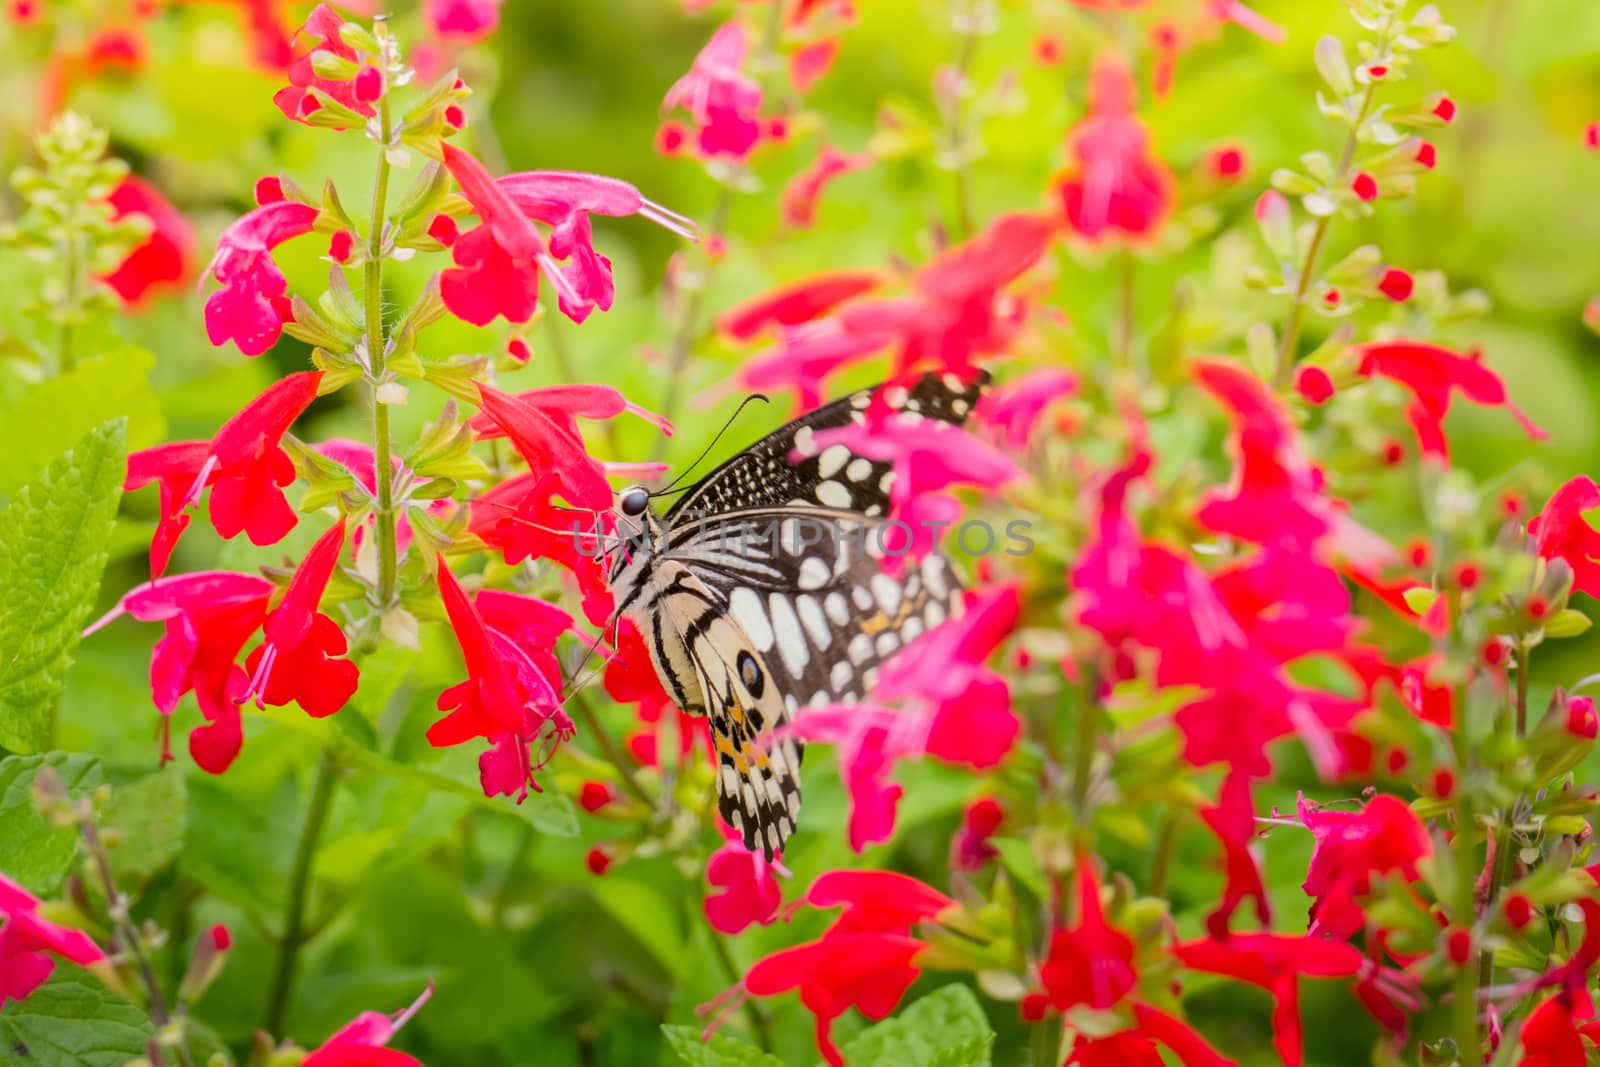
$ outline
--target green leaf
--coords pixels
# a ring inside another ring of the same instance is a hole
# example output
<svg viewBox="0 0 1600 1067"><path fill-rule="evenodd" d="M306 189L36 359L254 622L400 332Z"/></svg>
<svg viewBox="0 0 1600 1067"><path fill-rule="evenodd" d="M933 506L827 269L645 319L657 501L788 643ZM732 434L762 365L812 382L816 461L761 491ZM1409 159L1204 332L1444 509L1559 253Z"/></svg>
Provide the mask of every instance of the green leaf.
<svg viewBox="0 0 1600 1067"><path fill-rule="evenodd" d="M782 1060L727 1035L713 1035L708 1042L701 1042L700 1032L691 1027L678 1025L663 1025L661 1029L668 1043L683 1063L691 1067L782 1067Z"/></svg>
<svg viewBox="0 0 1600 1067"><path fill-rule="evenodd" d="M1592 621L1581 612L1570 608L1562 610L1546 622L1544 628L1545 636L1552 638L1563 638L1581 635L1593 625Z"/></svg>
<svg viewBox="0 0 1600 1067"><path fill-rule="evenodd" d="M995 1036L973 991L965 985L953 984L925 996L897 1016L876 1024L841 1049L846 1063L871 1064L875 1067L989 1067L991 1046Z"/></svg>
<svg viewBox="0 0 1600 1067"><path fill-rule="evenodd" d="M104 781L99 762L89 755L55 752L43 755L13 756L0 760L0 869L30 892L40 896L53 896L76 856L78 833L73 827L56 827L34 809L31 789L39 768L48 764L61 775L70 793L77 797Z"/></svg>
<svg viewBox="0 0 1600 1067"><path fill-rule="evenodd" d="M30 1067L123 1067L127 1062L144 1056L153 1030L144 1012L87 973L70 965L59 965L55 974L24 1001L10 1002L0 1013L0 1055L6 1063L26 1064Z"/></svg>
<svg viewBox="0 0 1600 1067"><path fill-rule="evenodd" d="M25 753L50 746L54 715L83 624L94 603L107 554L123 480L126 428L121 418L99 426L64 455L51 462L37 480L23 487L0 515L0 657L0 746Z"/></svg>
<svg viewBox="0 0 1600 1067"><path fill-rule="evenodd" d="M113 868L120 879L126 877L145 878L162 869L182 851L187 831L187 787L183 775L173 766L113 788L109 805L101 817L102 826L117 831L110 857Z"/></svg>
<svg viewBox="0 0 1600 1067"><path fill-rule="evenodd" d="M0 413L0 439L7 443L0 451L0 496L9 496L97 427L119 416L127 419L127 446L132 450L159 442L166 429L156 396L148 380L155 358L143 349L127 347L81 362L72 370L35 386Z"/></svg>

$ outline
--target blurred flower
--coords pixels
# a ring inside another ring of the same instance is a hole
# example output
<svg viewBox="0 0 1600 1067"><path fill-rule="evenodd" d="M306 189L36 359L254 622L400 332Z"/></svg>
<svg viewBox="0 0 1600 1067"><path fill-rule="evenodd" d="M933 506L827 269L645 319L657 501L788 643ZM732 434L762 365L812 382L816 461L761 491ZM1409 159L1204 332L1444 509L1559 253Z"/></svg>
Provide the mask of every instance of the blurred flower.
<svg viewBox="0 0 1600 1067"><path fill-rule="evenodd" d="M157 578L132 590L108 614L84 630L88 636L125 612L142 622L163 621L165 633L152 650L150 673L152 699L162 716L162 764L172 759L168 739L171 715L183 695L193 690L207 723L190 734L189 749L198 766L216 775L228 769L243 740L236 694L248 685L248 676L235 663L246 642L259 630L265 620L274 585L263 577L224 571L207 571Z"/></svg>
<svg viewBox="0 0 1600 1067"><path fill-rule="evenodd" d="M809 93L815 85L831 68L837 56L839 45L838 39L824 38L801 47L791 54L788 66L790 81L796 92L803 94Z"/></svg>
<svg viewBox="0 0 1600 1067"><path fill-rule="evenodd" d="M425 22L434 33L441 37L461 39L466 42L475 42L491 34L498 26L503 0L423 0L422 11Z"/></svg>
<svg viewBox="0 0 1600 1067"><path fill-rule="evenodd" d="M170 283L182 282L191 269L193 254L193 232L184 216L165 199L157 188L137 176L129 175L122 180L107 198L113 209L113 222L131 215L145 216L150 222L150 233L139 245L132 249L118 266L103 278L128 305L138 304L151 291Z"/></svg>
<svg viewBox="0 0 1600 1067"><path fill-rule="evenodd" d="M213 278L223 286L208 297L204 308L207 333L214 346L232 340L244 355L260 355L277 342L289 313L285 297L287 282L272 258L271 250L283 242L311 231L319 212L316 206L282 199L254 209L233 223L219 239L217 251L201 276Z"/></svg>
<svg viewBox="0 0 1600 1067"><path fill-rule="evenodd" d="M1233 144L1217 146L1208 152L1206 158L1206 169L1212 178L1219 181L1235 181L1243 176L1248 166L1246 154L1243 148Z"/></svg>
<svg viewBox="0 0 1600 1067"><path fill-rule="evenodd" d="M1414 399L1406 412L1424 454L1448 461L1449 452L1443 426L1453 391L1459 390L1467 399L1482 405L1506 408L1532 439L1543 440L1548 436L1509 401L1502 379L1482 364L1479 353L1464 356L1436 344L1402 339L1353 345L1350 350L1359 360L1359 372L1370 377L1385 377L1400 383L1413 393Z"/></svg>
<svg viewBox="0 0 1600 1067"><path fill-rule="evenodd" d="M739 834L724 824L718 824L726 841L709 859L706 871L707 881L721 892L706 894L703 906L706 917L713 929L728 935L738 934L751 925L767 925L776 917L783 892L774 875L774 863L769 863L762 852L745 850Z"/></svg>
<svg viewBox="0 0 1600 1067"><path fill-rule="evenodd" d="M341 626L317 609L342 552L346 535L346 521L342 518L312 545L291 579L277 608L266 619L263 627L264 643L251 652L244 666L250 678L247 688L234 699L241 704L253 697L266 705L281 706L293 701L314 718L326 717L341 709L358 688L358 670L355 663L343 657L348 646Z"/></svg>
<svg viewBox="0 0 1600 1067"><path fill-rule="evenodd" d="M1017 378L986 390L976 406L975 416L979 422L996 427L1006 447L1019 451L1026 448L1044 412L1056 401L1074 394L1078 387L1077 377L1065 370L1051 367L1039 367Z"/></svg>
<svg viewBox="0 0 1600 1067"><path fill-rule="evenodd" d="M1022 1008L1025 1017L1042 1018L1044 1007L1061 1012L1081 1005L1100 1012L1113 1007L1133 990L1137 981L1132 938L1106 921L1091 857L1081 851L1077 858L1076 887L1077 925L1056 930L1051 937L1049 952L1038 968L1041 990L1025 997Z"/></svg>
<svg viewBox="0 0 1600 1067"><path fill-rule="evenodd" d="M884 276L875 270L846 270L829 271L795 280L723 312L717 322L717 330L733 340L748 341L765 332L809 323L826 315L847 301L871 291L884 283Z"/></svg>
<svg viewBox="0 0 1600 1067"><path fill-rule="evenodd" d="M274 95L273 101L287 118L306 124L308 116L323 106L320 95L364 117L371 117L375 113L370 101L361 99L357 91L354 69L347 78L328 78L315 73L313 54L322 52L346 61L355 68L360 58L354 49L342 40L341 28L345 20L330 4L322 3L313 9L295 35L297 46L287 66L289 84Z"/></svg>
<svg viewBox="0 0 1600 1067"><path fill-rule="evenodd" d="M1344 941L1361 930L1367 922L1360 901L1370 890L1373 877L1397 873L1409 882L1419 878L1417 864L1431 854L1431 841L1419 818L1406 803L1392 795L1378 794L1359 811L1347 812L1326 809L1297 797L1297 816L1312 834L1315 844L1303 888L1312 898L1309 932Z"/></svg>
<svg viewBox="0 0 1600 1067"><path fill-rule="evenodd" d="M50 977L56 965L53 955L82 966L98 963L106 957L86 933L58 926L38 914L40 901L0 872L0 960L0 1007L9 999L21 1002Z"/></svg>
<svg viewBox="0 0 1600 1067"><path fill-rule="evenodd" d="M983 795L970 803L964 811L961 825L951 843L951 865L953 869L970 873L982 870L989 862L999 856L999 852L991 842L1005 817L1005 810L995 798Z"/></svg>
<svg viewBox="0 0 1600 1067"><path fill-rule="evenodd" d="M1573 589L1600 599L1600 533L1583 519L1583 512L1600 507L1600 488L1591 477L1579 476L1569 480L1556 490L1539 514L1528 520L1528 531L1534 538L1537 552L1542 559L1563 559L1573 570Z"/></svg>
<svg viewBox="0 0 1600 1067"><path fill-rule="evenodd" d="M1411 274L1398 268L1387 268L1378 283L1378 290L1391 300L1397 302L1403 302L1411 297L1414 287L1414 281Z"/></svg>
<svg viewBox="0 0 1600 1067"><path fill-rule="evenodd" d="M431 980L424 990L410 1006L392 1015L364 1011L301 1061L301 1067L424 1067L415 1057L386 1048L393 1037L421 1008L432 995L434 987Z"/></svg>
<svg viewBox="0 0 1600 1067"><path fill-rule="evenodd" d="M1137 93L1131 72L1121 59L1107 53L1097 58L1092 72L1088 114L1069 135L1070 164L1054 181L1068 229L1089 241L1141 241L1154 237L1174 208L1175 180L1166 164L1152 152L1149 132L1136 116Z"/></svg>
<svg viewBox="0 0 1600 1067"><path fill-rule="evenodd" d="M872 157L867 153L852 154L843 152L831 145L823 144L810 166L799 174L784 188L781 199L782 215L787 226L808 227L814 224L816 205L826 185L842 175L865 168L872 163Z"/></svg>
<svg viewBox="0 0 1600 1067"><path fill-rule="evenodd" d="M254 545L271 545L282 539L295 525L298 517L281 490L296 479L295 465L279 443L291 425L316 397L322 372L299 372L277 381L223 425L211 441L172 442L130 454L124 490L134 491L154 481L160 484L160 519L150 550L152 577L164 572L172 551L189 522L188 509L211 487L210 516L218 534L228 540L244 531Z"/></svg>
<svg viewBox="0 0 1600 1067"><path fill-rule="evenodd" d="M1223 867L1225 879L1222 900L1206 917L1208 931L1215 937L1226 936L1233 914L1247 900L1254 900L1257 919L1265 926L1271 921L1271 908L1260 865L1250 847L1257 833L1249 776L1234 770L1224 778L1216 805L1203 806L1199 812L1206 825L1215 834L1224 851Z"/></svg>
<svg viewBox="0 0 1600 1067"><path fill-rule="evenodd" d="M670 88L663 101L663 110L685 107L695 119L698 150L707 158L723 157L736 161L743 160L759 141L762 132L759 117L763 96L761 85L742 71L749 49L747 33L738 21L729 21L720 27L695 59L690 70Z"/></svg>

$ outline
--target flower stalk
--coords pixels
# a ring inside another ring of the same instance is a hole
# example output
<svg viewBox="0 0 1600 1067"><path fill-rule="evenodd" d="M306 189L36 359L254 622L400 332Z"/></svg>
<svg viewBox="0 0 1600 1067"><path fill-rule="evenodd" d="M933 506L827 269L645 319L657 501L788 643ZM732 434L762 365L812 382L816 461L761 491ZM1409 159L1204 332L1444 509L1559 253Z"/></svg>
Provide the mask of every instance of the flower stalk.
<svg viewBox="0 0 1600 1067"><path fill-rule="evenodd" d="M378 583L376 594L379 616L388 612L397 602L398 571L397 532L389 409L381 394L386 358L385 339L382 315L382 271L390 161L391 124L389 102L386 93L378 102L378 165L374 184L366 260L363 265L364 316L373 409L374 441L374 480L377 498ZM380 41L386 41L386 24L380 19L374 24Z"/></svg>
<svg viewBox="0 0 1600 1067"><path fill-rule="evenodd" d="M325 752L317 767L310 800L292 862L284 929L279 941L277 958L262 1029L271 1034L280 1033L288 1011L296 978L299 953L307 938L304 923L313 862L330 808L339 772L330 753Z"/></svg>

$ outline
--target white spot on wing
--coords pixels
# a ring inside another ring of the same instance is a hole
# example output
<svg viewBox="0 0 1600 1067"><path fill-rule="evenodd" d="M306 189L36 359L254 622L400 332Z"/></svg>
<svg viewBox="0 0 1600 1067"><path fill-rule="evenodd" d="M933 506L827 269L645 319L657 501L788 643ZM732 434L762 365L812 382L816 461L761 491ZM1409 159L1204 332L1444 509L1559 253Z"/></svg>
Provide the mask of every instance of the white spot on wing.
<svg viewBox="0 0 1600 1067"><path fill-rule="evenodd" d="M802 594L796 598L795 605L801 622L814 645L819 649L826 649L831 641L832 632L824 616L821 605L816 597Z"/></svg>
<svg viewBox="0 0 1600 1067"><path fill-rule="evenodd" d="M735 589L729 599L729 612L733 619L750 639L753 645L763 653L772 650L775 635L759 597L751 588L742 586Z"/></svg>
<svg viewBox="0 0 1600 1067"><path fill-rule="evenodd" d="M836 691L843 691L853 675L853 671L850 662L841 659L834 664L830 672L829 683Z"/></svg>
<svg viewBox="0 0 1600 1067"><path fill-rule="evenodd" d="M818 501L825 506L839 508L848 508L851 503L851 495L847 487L840 482L833 480L826 480L817 484L814 490L815 495Z"/></svg>
<svg viewBox="0 0 1600 1067"><path fill-rule="evenodd" d="M803 590L813 590L820 589L828 583L832 576L831 570L823 559L813 556L803 560L800 566L798 576L798 587Z"/></svg>
<svg viewBox="0 0 1600 1067"><path fill-rule="evenodd" d="M871 473L873 465L866 457L858 457L851 461L846 469L846 475L851 481L858 482L864 481Z"/></svg>
<svg viewBox="0 0 1600 1067"><path fill-rule="evenodd" d="M865 612L873 610L873 598L871 593L865 586L857 586L852 591L852 598L858 610Z"/></svg>
<svg viewBox="0 0 1600 1067"><path fill-rule="evenodd" d="M834 592L825 597L824 606L827 615L834 624L840 626L846 626L850 619L850 611L848 602L842 593Z"/></svg>
<svg viewBox="0 0 1600 1067"><path fill-rule="evenodd" d="M788 599L780 593L772 593L769 598L771 616L770 620L778 652L787 671L793 677L798 677L809 660L810 652L809 647L801 631L800 624Z"/></svg>
<svg viewBox="0 0 1600 1067"><path fill-rule="evenodd" d="M859 633L850 641L847 651L852 663L859 665L871 658L873 649L872 640L867 634Z"/></svg>
<svg viewBox="0 0 1600 1067"><path fill-rule="evenodd" d="M807 426L796 431L794 438L794 448L803 454L810 454L815 447L814 432L811 427Z"/></svg>
<svg viewBox="0 0 1600 1067"><path fill-rule="evenodd" d="M818 457L820 477L830 478L843 467L850 458L850 453L847 447L841 444L835 444L824 449Z"/></svg>
<svg viewBox="0 0 1600 1067"><path fill-rule="evenodd" d="M949 594L948 586L946 581L945 564L941 557L931 554L923 558L921 566L922 577L933 597L942 600Z"/></svg>
<svg viewBox="0 0 1600 1067"><path fill-rule="evenodd" d="M902 593L899 583L886 574L879 573L872 576L870 580L870 587L879 605L886 614L893 616L899 607L901 601Z"/></svg>

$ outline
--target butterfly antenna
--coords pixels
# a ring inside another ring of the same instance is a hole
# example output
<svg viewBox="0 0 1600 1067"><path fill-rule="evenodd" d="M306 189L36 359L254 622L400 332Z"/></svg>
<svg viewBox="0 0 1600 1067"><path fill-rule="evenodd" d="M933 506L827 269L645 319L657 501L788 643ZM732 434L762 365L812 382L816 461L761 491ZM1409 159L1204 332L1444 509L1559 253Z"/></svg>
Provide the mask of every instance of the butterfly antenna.
<svg viewBox="0 0 1600 1067"><path fill-rule="evenodd" d="M669 493L705 459L750 403L757 401L768 403L769 399L765 394L755 393L746 397L696 459L665 487L653 491L648 495L655 497Z"/></svg>
<svg viewBox="0 0 1600 1067"><path fill-rule="evenodd" d="M596 652L604 642L604 635L602 634L589 644L584 656L572 673L571 678L567 683L561 696L563 702L590 685L603 671L609 662L609 657L604 660L585 678L583 672Z"/></svg>

